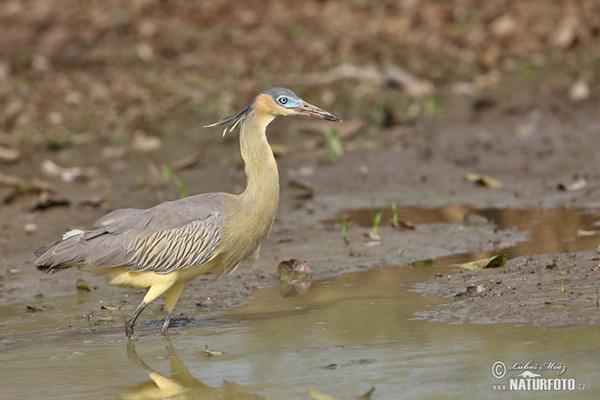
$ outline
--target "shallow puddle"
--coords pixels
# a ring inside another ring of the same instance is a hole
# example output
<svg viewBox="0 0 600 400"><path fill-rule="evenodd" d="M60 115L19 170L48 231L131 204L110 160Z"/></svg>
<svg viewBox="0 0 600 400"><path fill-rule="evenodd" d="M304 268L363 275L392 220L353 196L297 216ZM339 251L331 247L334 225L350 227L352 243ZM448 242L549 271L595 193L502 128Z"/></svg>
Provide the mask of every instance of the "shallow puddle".
<svg viewBox="0 0 600 400"><path fill-rule="evenodd" d="M313 282L306 292L285 298L281 288L258 290L244 305L221 314L218 320L176 321L169 342L161 338L157 322L140 323L137 339L127 345L121 327L85 332L75 329L57 332L57 321L46 321L45 312L22 316L22 305L1 306L2 331L12 334L0 339L0 377L3 398L60 399L103 398L140 399L169 398L209 399L308 399L310 387L339 398L356 398L375 386L374 399L421 398L492 398L539 397L530 392L496 393L510 387L510 377L521 382L519 366L540 365L534 371L544 378L570 378L578 398L599 398L600 390L597 380L600 355L600 327L589 326L547 330L521 324L449 324L416 318L417 312L441 306L450 299L426 297L411 290L412 285L430 278L436 273L449 273L449 264L472 256L459 255L440 259L435 265L425 268L387 266ZM596 248L598 237L576 237L577 229L593 229L599 215L583 210L474 210L463 207L438 210L402 209L400 218L416 223L460 222L467 211L483 215L502 228L511 225L530 232L531 239L507 250L511 257L524 254ZM64 313L79 313L87 299L75 295L54 299L62 304ZM366 226L371 225L373 210L347 212L349 219ZM542 398L572 398L572 393L545 391ZM493 376L493 365L497 374L504 364L508 370L500 379ZM221 354L207 356L204 351L206 347Z"/></svg>
<svg viewBox="0 0 600 400"><path fill-rule="evenodd" d="M592 326L550 330L511 324L479 325L447 324L415 319L415 312L440 304L440 299L420 296L410 291L411 284L430 277L432 272L448 270L446 266L426 268L385 267L315 282L303 296L281 297L278 288L258 291L246 305L227 312L219 326L190 326L174 329L170 342L165 342L155 329L141 326L139 338L129 348L120 331L85 333L68 333L32 343L13 344L0 354L4 398L80 399L85 397L98 398L148 399L152 398L287 399L307 399L311 387L328 394L348 398L359 396L375 386L374 399L418 398L444 398L443 393L452 393L453 397L498 398L492 384L508 384L508 377L516 375L522 370L509 371L505 378L495 379L491 373L494 362L502 361L510 367L515 363L554 363L568 367L562 375L552 370L537 371L544 377L574 378L578 389L586 388L585 398L600 396L600 388L596 383L600 353L600 329ZM565 393L546 392L544 398L565 398ZM208 357L203 354L205 347L224 354Z"/></svg>
<svg viewBox="0 0 600 400"><path fill-rule="evenodd" d="M529 232L529 239L503 251L511 258L528 254L534 254L555 253L565 251L579 251L597 248L600 241L600 210L574 208L552 209L504 209L490 208L478 209L467 205L457 204L434 209L415 207L403 207L396 209L399 221L407 221L415 225L435 223L485 223L485 219L500 229L514 227L523 232ZM365 209L347 210L339 214L346 219L364 227L372 227L376 213L383 211L381 220L388 222L394 218L392 209ZM584 231L582 235L578 235L578 230Z"/></svg>

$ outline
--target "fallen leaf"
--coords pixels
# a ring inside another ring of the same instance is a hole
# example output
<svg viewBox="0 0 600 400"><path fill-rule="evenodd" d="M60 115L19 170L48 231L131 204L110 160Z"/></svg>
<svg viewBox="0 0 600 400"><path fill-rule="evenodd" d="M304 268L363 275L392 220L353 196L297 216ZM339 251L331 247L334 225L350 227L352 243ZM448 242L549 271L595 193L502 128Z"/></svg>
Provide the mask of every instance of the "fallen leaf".
<svg viewBox="0 0 600 400"><path fill-rule="evenodd" d="M13 190L2 199L2 203L10 203L22 196L30 194L47 194L54 191L50 184L44 181L34 178L28 181L24 181L19 178L0 174L0 183L14 186Z"/></svg>
<svg viewBox="0 0 600 400"><path fill-rule="evenodd" d="M207 345L205 346L205 350L202 351L202 355L206 357L219 356L223 354L221 351L211 350L209 349Z"/></svg>
<svg viewBox="0 0 600 400"><path fill-rule="evenodd" d="M589 230L577 229L577 231L576 233L578 237L592 236L600 234L600 231L594 230Z"/></svg>
<svg viewBox="0 0 600 400"><path fill-rule="evenodd" d="M19 161L21 156L19 151L14 149L10 149L2 146L0 146L0 162L3 163L7 164L11 163L15 163Z"/></svg>
<svg viewBox="0 0 600 400"><path fill-rule="evenodd" d="M381 236L377 233L375 233L371 231L368 232L363 235L368 238L372 241L377 241L375 242L381 241Z"/></svg>
<svg viewBox="0 0 600 400"><path fill-rule="evenodd" d="M82 279L78 279L76 282L76 287L78 290L91 291L92 289L87 282Z"/></svg>
<svg viewBox="0 0 600 400"><path fill-rule="evenodd" d="M24 225L24 230L26 233L26 234L30 235L37 231L38 227L35 223L31 222L29 222Z"/></svg>
<svg viewBox="0 0 600 400"><path fill-rule="evenodd" d="M582 189L586 187L587 183L586 179L582 178L580 178L569 184L558 183L557 187L558 190L567 191L573 191Z"/></svg>
<svg viewBox="0 0 600 400"><path fill-rule="evenodd" d="M411 267L425 267L432 266L435 264L435 260L431 258L427 258L429 259L417 260L409 263L410 268Z"/></svg>
<svg viewBox="0 0 600 400"><path fill-rule="evenodd" d="M580 101L588 99L590 96L590 89L588 83L582 80L579 80L572 85L569 91L569 96L572 101Z"/></svg>
<svg viewBox="0 0 600 400"><path fill-rule="evenodd" d="M467 173L465 176L467 180L468 180L478 185L493 188L502 188L504 187L503 183L493 178L484 175L472 173Z"/></svg>
<svg viewBox="0 0 600 400"><path fill-rule="evenodd" d="M63 167L58 165L49 159L42 160L41 166L42 172L48 176L59 176L63 182L72 182L76 180L84 180L89 178L89 177L97 175L97 171L95 168Z"/></svg>
<svg viewBox="0 0 600 400"><path fill-rule="evenodd" d="M150 152L157 150L162 146L162 142L158 137L146 135L143 131L137 131L134 135L131 146L134 151L143 152L145 153Z"/></svg>
<svg viewBox="0 0 600 400"><path fill-rule="evenodd" d="M47 192L42 192L39 199L35 202L31 208L31 210L36 211L43 210L54 207L66 206L70 206L70 200L66 199L61 199L51 198Z"/></svg>
<svg viewBox="0 0 600 400"><path fill-rule="evenodd" d="M494 268L502 266L505 264L507 258L506 254L500 254L489 258L482 259L465 263L453 264L457 266L469 270L477 270L487 268Z"/></svg>

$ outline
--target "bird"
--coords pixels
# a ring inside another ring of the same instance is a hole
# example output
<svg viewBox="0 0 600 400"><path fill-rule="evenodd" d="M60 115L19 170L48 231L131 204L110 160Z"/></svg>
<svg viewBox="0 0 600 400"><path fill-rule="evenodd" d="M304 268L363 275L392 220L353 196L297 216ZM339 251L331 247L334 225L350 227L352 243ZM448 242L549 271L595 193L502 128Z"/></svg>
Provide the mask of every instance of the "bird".
<svg viewBox="0 0 600 400"><path fill-rule="evenodd" d="M242 261L255 254L270 232L275 219L279 201L279 178L277 165L266 135L266 127L278 116L304 115L340 123L340 118L305 101L288 88L274 87L259 93L249 105L239 112L204 127L224 126L223 135L239 127L239 142L246 175L246 188L241 194L217 193L200 194L173 201L168 201L147 209L124 208L110 212L96 221L92 229L74 229L67 232L57 241L34 252L37 258L34 264L39 271L54 272L73 267L99 275L105 275L111 285L147 290L141 302L125 322L125 333L128 338L133 337L136 320L148 305L164 293L165 315L161 333L167 335L172 313L187 283L196 277L210 272L220 278L234 271Z"/></svg>

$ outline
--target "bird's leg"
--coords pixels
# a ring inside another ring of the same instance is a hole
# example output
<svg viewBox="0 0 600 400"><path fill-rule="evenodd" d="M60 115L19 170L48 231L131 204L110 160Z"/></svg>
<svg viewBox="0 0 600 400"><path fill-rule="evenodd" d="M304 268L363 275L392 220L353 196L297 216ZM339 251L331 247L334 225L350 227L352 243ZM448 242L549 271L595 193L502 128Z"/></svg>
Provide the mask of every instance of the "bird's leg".
<svg viewBox="0 0 600 400"><path fill-rule="evenodd" d="M170 289L172 285L170 284L168 285L161 285L151 286L148 290L142 301L126 322L125 325L125 332L128 338L132 338L134 325L136 320L146 307L149 304L166 291Z"/></svg>
<svg viewBox="0 0 600 400"><path fill-rule="evenodd" d="M140 314L141 314L148 304L144 301L142 301L138 306L136 309L126 321L125 324L125 332L127 337L130 338L133 336L134 330L134 326L135 322Z"/></svg>
<svg viewBox="0 0 600 400"><path fill-rule="evenodd" d="M161 332L164 336L168 334L168 329L173 311L182 293L185 286L185 282L177 282L167 291L165 293L165 317Z"/></svg>

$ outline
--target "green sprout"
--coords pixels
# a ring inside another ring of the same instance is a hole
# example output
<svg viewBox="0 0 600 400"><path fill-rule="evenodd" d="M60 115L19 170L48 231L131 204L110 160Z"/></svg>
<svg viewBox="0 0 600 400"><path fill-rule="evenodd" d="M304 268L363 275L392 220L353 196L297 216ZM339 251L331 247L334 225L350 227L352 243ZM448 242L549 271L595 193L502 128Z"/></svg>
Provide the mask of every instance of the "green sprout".
<svg viewBox="0 0 600 400"><path fill-rule="evenodd" d="M399 227L400 223L399 222L399 215L397 207L395 203L392 203L392 214L393 212L392 219L392 223L393 227Z"/></svg>
<svg viewBox="0 0 600 400"><path fill-rule="evenodd" d="M378 102L374 105L372 113L372 121L375 126L379 126L383 123L385 116L385 104L382 102Z"/></svg>
<svg viewBox="0 0 600 400"><path fill-rule="evenodd" d="M379 211L375 216L374 218L372 232L374 235L378 235L378 229L382 218L383 212L384 211Z"/></svg>
<svg viewBox="0 0 600 400"><path fill-rule="evenodd" d="M340 218L342 225L342 234L344 242L344 243L348 244L349 242L347 235L348 227L348 222L347 218L343 217Z"/></svg>
<svg viewBox="0 0 600 400"><path fill-rule="evenodd" d="M441 111L442 102L440 97L438 96L431 96L423 100L423 103L425 114L430 117L435 117L439 115Z"/></svg>
<svg viewBox="0 0 600 400"><path fill-rule="evenodd" d="M341 140L334 130L326 130L325 133L325 137L327 141L328 145L327 156L327 161L331 163L335 161L339 157L341 157L344 153L343 146Z"/></svg>
<svg viewBox="0 0 600 400"><path fill-rule="evenodd" d="M187 193L188 185L184 182L179 179L174 173L171 166L166 164L162 166L162 170L163 176L166 182L171 182L175 185L179 192L180 198L184 198L187 197Z"/></svg>

